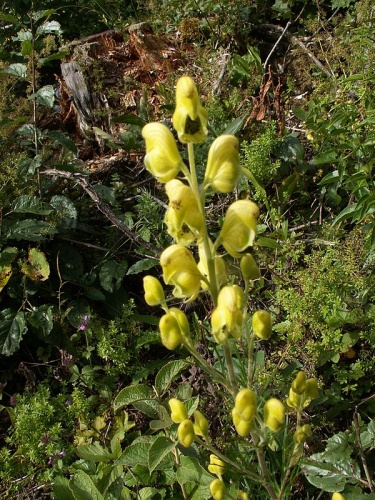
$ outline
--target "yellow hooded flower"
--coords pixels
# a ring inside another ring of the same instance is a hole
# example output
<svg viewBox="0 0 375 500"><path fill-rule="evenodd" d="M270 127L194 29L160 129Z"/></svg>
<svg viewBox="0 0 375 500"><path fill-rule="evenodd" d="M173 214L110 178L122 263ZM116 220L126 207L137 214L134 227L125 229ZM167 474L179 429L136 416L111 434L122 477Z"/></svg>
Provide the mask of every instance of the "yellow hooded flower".
<svg viewBox="0 0 375 500"><path fill-rule="evenodd" d="M241 259L240 266L241 272L244 279L246 281L259 279L261 276L259 268L256 263L252 255L250 254L245 254Z"/></svg>
<svg viewBox="0 0 375 500"><path fill-rule="evenodd" d="M191 77L187 76L183 76L178 80L176 90L176 107L172 119L174 128L177 131L179 140L183 143L200 143L205 140L207 133L207 122L208 116L207 112L201 105L197 89L195 84Z"/></svg>
<svg viewBox="0 0 375 500"><path fill-rule="evenodd" d="M193 442L194 442L195 438L194 426L192 422L188 419L184 419L180 424L177 431L177 435L179 443L186 448L190 447Z"/></svg>
<svg viewBox="0 0 375 500"><path fill-rule="evenodd" d="M180 346L183 343L190 343L190 330L188 320L185 314L180 309L174 308L170 308L167 314L162 316L159 322L159 327L161 335L161 339L164 346L169 350L173 350Z"/></svg>
<svg viewBox="0 0 375 500"><path fill-rule="evenodd" d="M171 398L168 403L170 407L171 411L171 418L174 423L180 423L185 420L188 419L188 415L187 410L185 404L176 398Z"/></svg>
<svg viewBox="0 0 375 500"><path fill-rule="evenodd" d="M163 270L163 277L166 284L174 285L173 296L180 298L185 298L189 297L189 301L194 300L198 295L200 290L201 274L198 269L197 265L191 252L185 247L181 245L175 244L164 250L160 258L160 263Z"/></svg>
<svg viewBox="0 0 375 500"><path fill-rule="evenodd" d="M285 407L283 403L279 400L275 398L270 398L272 399L267 400L264 406L264 420L265 424L269 427L272 432L277 432L284 426L285 418Z"/></svg>
<svg viewBox="0 0 375 500"><path fill-rule="evenodd" d="M301 395L305 392L306 388L306 376L304 372L300 370L297 374L297 375L293 381L292 382L291 387L294 392L299 395Z"/></svg>
<svg viewBox="0 0 375 500"><path fill-rule="evenodd" d="M180 244L186 246L196 240L201 240L204 227L204 218L199 209L197 200L191 188L186 185L177 179L173 179L166 184L166 190L169 200L169 205L164 220L167 225L169 234Z"/></svg>
<svg viewBox="0 0 375 500"><path fill-rule="evenodd" d="M160 182L165 183L175 178L178 174L183 164L183 162L172 134L166 126L160 123L148 123L141 131L146 143L146 154L144 161L147 170Z"/></svg>
<svg viewBox="0 0 375 500"><path fill-rule="evenodd" d="M196 410L194 413L194 426L195 434L199 436L203 436L203 437L207 438L208 434L208 422L206 418L200 411Z"/></svg>
<svg viewBox="0 0 375 500"><path fill-rule="evenodd" d="M165 301L164 291L161 284L159 280L152 276L148 275L143 278L143 283L145 294L145 300L147 304L151 306L155 306L160 304Z"/></svg>
<svg viewBox="0 0 375 500"><path fill-rule="evenodd" d="M302 444L306 442L312 435L312 433L311 426L307 424L304 425L299 427L298 426L293 436L294 441L299 444Z"/></svg>
<svg viewBox="0 0 375 500"><path fill-rule="evenodd" d="M257 411L257 406L255 394L252 390L246 388L239 391L236 396L235 401L235 405L232 411L232 416L233 422L237 432L241 437L245 437L250 433L253 426L254 419Z"/></svg>
<svg viewBox="0 0 375 500"><path fill-rule="evenodd" d="M225 499L226 493L225 485L223 481L219 479L214 479L210 484L210 491L212 496L214 500L223 500Z"/></svg>
<svg viewBox="0 0 375 500"><path fill-rule="evenodd" d="M214 454L210 454L210 464L208 465L208 469L210 473L217 475L220 479L225 470L225 463Z"/></svg>
<svg viewBox="0 0 375 500"><path fill-rule="evenodd" d="M209 151L204 181L204 188L210 186L215 192L226 193L232 192L236 185L240 174L239 153L239 146L237 138L232 135L222 135L215 139L211 146Z"/></svg>
<svg viewBox="0 0 375 500"><path fill-rule="evenodd" d="M256 204L248 200L238 200L230 205L226 213L221 231L219 236L219 240L229 254L233 257L243 257L239 252L243 252L247 247L253 245L256 234L257 224L257 217L259 214L259 210Z"/></svg>
<svg viewBox="0 0 375 500"><path fill-rule="evenodd" d="M268 340L272 333L272 322L271 317L268 311L262 310L258 310L253 314L252 321L252 328L255 335L259 338L263 340Z"/></svg>
<svg viewBox="0 0 375 500"><path fill-rule="evenodd" d="M211 318L212 332L217 342L222 343L227 339L229 335L237 340L240 336L242 332L242 326L243 316L242 312L243 294L242 289L236 285L229 285L222 288L219 293L217 306L213 313Z"/></svg>

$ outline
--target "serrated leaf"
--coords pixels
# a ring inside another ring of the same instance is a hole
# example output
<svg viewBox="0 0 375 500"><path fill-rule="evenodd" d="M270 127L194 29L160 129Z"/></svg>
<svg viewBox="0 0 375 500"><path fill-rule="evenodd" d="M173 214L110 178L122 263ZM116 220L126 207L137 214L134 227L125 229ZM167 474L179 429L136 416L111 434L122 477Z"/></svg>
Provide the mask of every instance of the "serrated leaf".
<svg viewBox="0 0 375 500"><path fill-rule="evenodd" d="M135 402L147 399L151 399L154 395L154 391L144 384L137 384L135 385L129 386L121 390L114 400L114 407L115 411L116 411L124 406L131 404Z"/></svg>
<svg viewBox="0 0 375 500"><path fill-rule="evenodd" d="M82 459L91 461L96 462L108 462L113 459L113 455L106 449L101 446L97 441L92 444L90 444L79 446L76 450L77 455Z"/></svg>
<svg viewBox="0 0 375 500"><path fill-rule="evenodd" d="M58 216L60 225L62 225L66 228L75 227L78 214L77 210L74 204L70 199L65 196L61 195L55 195L50 199L50 204L55 210Z"/></svg>
<svg viewBox="0 0 375 500"><path fill-rule="evenodd" d="M72 152L76 155L77 155L78 151L77 147L71 138L66 134L60 131L54 130L48 130L46 134L46 136L54 140L58 143Z"/></svg>
<svg viewBox="0 0 375 500"><path fill-rule="evenodd" d="M56 21L48 21L38 27L37 31L37 35L45 34L49 34L50 33L58 35L62 34L62 31L60 23Z"/></svg>
<svg viewBox="0 0 375 500"><path fill-rule="evenodd" d="M56 233L57 229L49 223L47 222L31 219L27 219L18 221L10 227L7 235L8 239L24 240L36 242L44 240L48 236Z"/></svg>
<svg viewBox="0 0 375 500"><path fill-rule="evenodd" d="M35 94L31 94L28 99L35 99L38 104L50 108L52 108L54 103L55 98L54 93L54 89L52 85L46 85L39 89Z"/></svg>
<svg viewBox="0 0 375 500"><path fill-rule="evenodd" d="M175 360L170 362L169 362L161 368L156 376L155 381L155 388L159 396L163 396L167 391L172 383L179 374L182 371L188 368L191 365L183 360Z"/></svg>
<svg viewBox="0 0 375 500"><path fill-rule="evenodd" d="M92 479L89 475L82 471L78 471L73 477L70 482L69 485L71 489L76 500L105 500L104 496L100 492L97 488Z"/></svg>
<svg viewBox="0 0 375 500"><path fill-rule="evenodd" d="M137 442L127 447L121 456L116 460L115 465L123 465L129 467L133 467L137 465L142 465L148 468L148 452L150 448L150 443L139 443Z"/></svg>
<svg viewBox="0 0 375 500"><path fill-rule="evenodd" d="M21 195L16 198L12 204L12 211L16 213L29 213L41 215L49 215L53 210L47 205L42 203L38 197L29 195Z"/></svg>
<svg viewBox="0 0 375 500"><path fill-rule="evenodd" d="M168 455L171 451L174 447L175 449L176 443L172 441L168 438L163 436L158 436L154 443L153 443L149 449L148 458L148 466L151 474L157 468L167 454Z"/></svg>
<svg viewBox="0 0 375 500"><path fill-rule="evenodd" d="M125 114L117 117L113 118L113 123L125 123L142 127L148 122L138 116L133 114Z"/></svg>
<svg viewBox="0 0 375 500"><path fill-rule="evenodd" d="M21 270L27 277L34 281L44 281L48 279L50 272L50 268L47 260L44 253L36 248L29 249L28 260L30 265L22 266Z"/></svg>
<svg viewBox="0 0 375 500"><path fill-rule="evenodd" d="M75 500L75 498L72 492L69 487L69 479L62 476L58 476L54 478L53 488L53 492L55 500Z"/></svg>
<svg viewBox="0 0 375 500"><path fill-rule="evenodd" d="M35 328L41 331L44 336L48 336L51 332L53 328L53 310L52 306L48 306L46 303L42 305L33 309L33 311L28 314L27 318L30 324Z"/></svg>
<svg viewBox="0 0 375 500"><path fill-rule="evenodd" d="M133 403L134 406L143 413L149 417L153 419L157 419L161 417L162 415L162 411L163 407L159 402L154 399L145 399Z"/></svg>
<svg viewBox="0 0 375 500"><path fill-rule="evenodd" d="M211 475L202 467L197 459L192 457L182 455L180 458L180 466L177 470L176 477L178 482L182 485L190 482L194 482L196 484L209 486L213 479Z"/></svg>
<svg viewBox="0 0 375 500"><path fill-rule="evenodd" d="M103 264L100 270L99 275L100 282L103 289L109 292L112 292L119 289L121 285L127 269L127 262L125 261L117 262L113 260L109 260Z"/></svg>
<svg viewBox="0 0 375 500"><path fill-rule="evenodd" d="M8 74L20 78L26 78L27 74L27 67L25 64L19 63L15 63L10 65L6 68L1 70L0 73Z"/></svg>
<svg viewBox="0 0 375 500"><path fill-rule="evenodd" d="M59 60L63 59L68 53L68 51L61 51L56 53L55 53L48 56L44 58L40 58L39 60L39 64L42 65L44 65L50 62L50 61Z"/></svg>
<svg viewBox="0 0 375 500"><path fill-rule="evenodd" d="M0 354L8 356L12 355L19 347L20 342L27 331L27 327L25 317L23 312L18 312L11 309L6 309L0 312Z"/></svg>
<svg viewBox="0 0 375 500"><path fill-rule="evenodd" d="M137 496L138 500L151 500L160 495L160 491L157 489L153 487L146 487L139 490L139 491Z"/></svg>
<svg viewBox="0 0 375 500"><path fill-rule="evenodd" d="M137 274L141 272L146 271L152 268L158 264L159 263L158 259L148 258L144 259L142 259L138 261L129 268L126 274L129 275L133 274Z"/></svg>

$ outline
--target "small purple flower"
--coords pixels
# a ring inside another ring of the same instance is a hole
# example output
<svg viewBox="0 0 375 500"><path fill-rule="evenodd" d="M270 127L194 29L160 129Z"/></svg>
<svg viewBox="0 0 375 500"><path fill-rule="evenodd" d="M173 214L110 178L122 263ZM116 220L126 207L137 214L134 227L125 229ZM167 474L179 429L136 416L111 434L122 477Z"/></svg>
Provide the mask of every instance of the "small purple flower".
<svg viewBox="0 0 375 500"><path fill-rule="evenodd" d="M66 452L64 450L60 452L59 451L59 455L62 457L65 457L66 456Z"/></svg>
<svg viewBox="0 0 375 500"><path fill-rule="evenodd" d="M78 328L78 330L83 331L86 329L88 321L88 315L84 315L82 319L82 321Z"/></svg>
<svg viewBox="0 0 375 500"><path fill-rule="evenodd" d="M66 406L70 406L72 404L70 400L68 400L63 404Z"/></svg>

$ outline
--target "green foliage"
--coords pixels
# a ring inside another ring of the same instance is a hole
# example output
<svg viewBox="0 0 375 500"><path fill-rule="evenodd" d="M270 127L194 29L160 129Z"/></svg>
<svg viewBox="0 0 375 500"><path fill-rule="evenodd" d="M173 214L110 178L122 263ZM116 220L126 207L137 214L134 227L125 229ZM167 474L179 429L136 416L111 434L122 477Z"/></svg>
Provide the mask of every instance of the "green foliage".
<svg viewBox="0 0 375 500"><path fill-rule="evenodd" d="M375 346L374 329L374 284L372 267L363 248L364 237L358 229L342 241L323 250L315 250L305 258L305 267L295 272L285 281L279 281L276 291L277 302L285 313L283 322L276 326L277 330L285 334L285 340L289 349L297 359L324 367L324 376L326 380L332 373L345 392L366 391L366 377L374 369L372 353Z"/></svg>

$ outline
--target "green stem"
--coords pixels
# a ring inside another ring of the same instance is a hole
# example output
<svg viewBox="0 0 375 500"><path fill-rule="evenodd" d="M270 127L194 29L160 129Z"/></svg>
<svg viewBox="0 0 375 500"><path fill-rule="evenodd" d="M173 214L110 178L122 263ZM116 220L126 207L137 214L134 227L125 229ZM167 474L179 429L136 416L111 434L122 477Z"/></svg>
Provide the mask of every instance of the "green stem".
<svg viewBox="0 0 375 500"><path fill-rule="evenodd" d="M262 482L263 486L266 490L272 500L278 500L278 496L275 491L271 483L268 470L263 447L259 446L259 437L256 432L252 432L251 435L253 441L256 447L256 451L259 465L262 473Z"/></svg>
<svg viewBox="0 0 375 500"><path fill-rule="evenodd" d="M184 345L189 352L196 360L201 368L205 371L211 376L213 380L219 383L225 387L234 397L235 393L232 387L228 382L222 375L222 374L210 365L207 362L195 349L192 345L185 343Z"/></svg>
<svg viewBox="0 0 375 500"><path fill-rule="evenodd" d="M204 206L205 194L200 192L197 176L196 169L194 151L194 143L188 143L188 154L191 177L190 182L191 188L195 195L198 203L199 210L203 216L205 221L204 227L203 242L207 263L209 286L210 291L215 308L217 306L218 287L213 254L211 250L210 243L208 236Z"/></svg>
<svg viewBox="0 0 375 500"><path fill-rule="evenodd" d="M238 391L236 376L234 371L234 367L232 357L232 351L229 343L227 339L223 344L224 355L227 367L229 380L231 388L232 388L232 394L236 395Z"/></svg>

